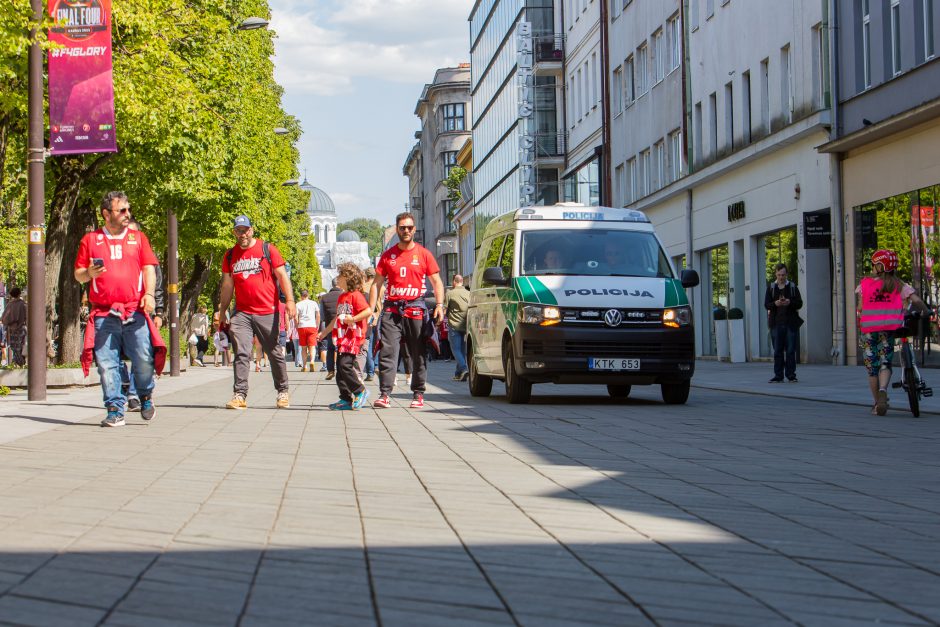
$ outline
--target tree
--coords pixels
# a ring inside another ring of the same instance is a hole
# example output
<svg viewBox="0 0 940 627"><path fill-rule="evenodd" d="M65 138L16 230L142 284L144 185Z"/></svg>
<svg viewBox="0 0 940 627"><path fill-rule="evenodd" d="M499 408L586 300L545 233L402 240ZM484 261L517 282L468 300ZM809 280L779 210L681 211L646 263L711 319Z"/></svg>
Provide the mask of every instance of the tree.
<svg viewBox="0 0 940 627"><path fill-rule="evenodd" d="M337 228L338 233L344 230L351 230L357 233L361 240L369 243L369 255L371 260L383 252L382 248L385 229L378 220L366 218L357 218L347 222L339 224Z"/></svg>

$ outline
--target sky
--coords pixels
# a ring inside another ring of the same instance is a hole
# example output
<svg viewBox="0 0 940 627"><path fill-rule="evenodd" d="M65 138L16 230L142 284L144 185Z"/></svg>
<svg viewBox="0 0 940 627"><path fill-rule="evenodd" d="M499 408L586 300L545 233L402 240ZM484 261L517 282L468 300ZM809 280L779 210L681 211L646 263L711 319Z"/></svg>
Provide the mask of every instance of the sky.
<svg viewBox="0 0 940 627"><path fill-rule="evenodd" d="M300 121L303 134L299 142L301 180L305 172L310 183L328 193L335 203L340 222L359 217L375 218L387 226L408 200L407 180L402 174L402 167L415 141L414 134L421 126L413 112L424 85L432 81L435 69L469 61L469 15L474 0L270 0L272 15L270 28L275 32L275 79L284 88L283 107Z"/></svg>

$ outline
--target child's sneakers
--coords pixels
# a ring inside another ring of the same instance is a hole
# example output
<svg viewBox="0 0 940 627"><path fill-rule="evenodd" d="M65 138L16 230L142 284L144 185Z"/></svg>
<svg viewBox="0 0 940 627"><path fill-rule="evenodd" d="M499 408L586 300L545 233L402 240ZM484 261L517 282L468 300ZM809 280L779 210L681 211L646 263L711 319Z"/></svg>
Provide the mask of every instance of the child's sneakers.
<svg viewBox="0 0 940 627"><path fill-rule="evenodd" d="M350 410L354 409L353 404L343 398L338 401L330 404L329 407L330 410Z"/></svg>
<svg viewBox="0 0 940 627"><path fill-rule="evenodd" d="M369 396L369 391L363 387L363 391L355 396L352 406L353 409L357 410L364 406Z"/></svg>

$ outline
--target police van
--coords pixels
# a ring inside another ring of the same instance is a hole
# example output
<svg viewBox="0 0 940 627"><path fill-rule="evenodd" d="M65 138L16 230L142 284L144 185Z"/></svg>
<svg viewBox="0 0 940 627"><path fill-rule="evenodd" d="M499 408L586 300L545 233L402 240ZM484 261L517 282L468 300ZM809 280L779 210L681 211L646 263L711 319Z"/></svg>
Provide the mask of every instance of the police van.
<svg viewBox="0 0 940 627"><path fill-rule="evenodd" d="M473 396L489 396L494 379L504 381L509 403L527 403L534 383L606 385L611 397L627 398L633 385L660 385L664 403L681 404L687 400L695 364L693 317L685 289L699 285L698 273L687 269L677 274L645 214L639 211L563 203L518 209L491 221L486 228L473 274L468 318L467 355L470 391Z"/></svg>

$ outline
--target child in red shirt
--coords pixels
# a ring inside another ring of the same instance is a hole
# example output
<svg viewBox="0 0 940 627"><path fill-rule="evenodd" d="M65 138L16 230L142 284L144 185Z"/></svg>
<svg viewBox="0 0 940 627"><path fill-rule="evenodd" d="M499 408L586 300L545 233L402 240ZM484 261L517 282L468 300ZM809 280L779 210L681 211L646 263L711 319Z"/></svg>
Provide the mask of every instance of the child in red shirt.
<svg viewBox="0 0 940 627"><path fill-rule="evenodd" d="M342 263L338 268L337 286L345 291L338 297L336 318L319 334L318 339L322 339L331 331L336 351L336 382L339 389L340 400L329 405L330 410L358 410L368 399L369 394L360 377L356 364L356 358L362 344L365 340L367 319L372 312L361 290L364 279L363 272L353 263Z"/></svg>

